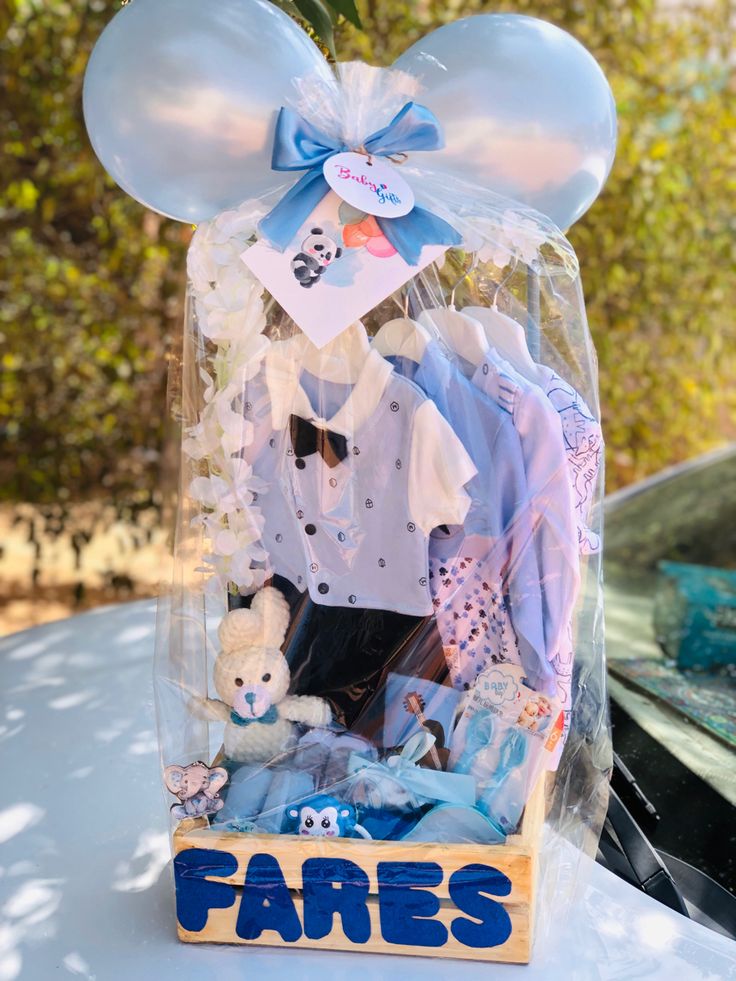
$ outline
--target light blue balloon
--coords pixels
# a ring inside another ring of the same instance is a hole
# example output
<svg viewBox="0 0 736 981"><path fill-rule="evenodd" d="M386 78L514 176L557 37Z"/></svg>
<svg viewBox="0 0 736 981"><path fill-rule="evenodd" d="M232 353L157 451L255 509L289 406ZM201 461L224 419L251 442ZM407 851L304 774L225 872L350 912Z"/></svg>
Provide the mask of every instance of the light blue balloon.
<svg viewBox="0 0 736 981"><path fill-rule="evenodd" d="M296 23L266 0L133 0L116 14L96 43L86 70L83 99L85 122L95 153L115 181L128 193L153 210L179 220L196 223L283 184L285 177L270 170L275 119L279 109L295 92L292 79L316 73L329 80L331 72L319 49Z"/></svg>
<svg viewBox="0 0 736 981"><path fill-rule="evenodd" d="M412 166L449 172L534 208L551 218L560 228L567 229L585 213L601 191L612 166L616 145L616 111L613 96L604 74L592 55L569 34L546 22L522 15L476 15L445 25L411 46L393 66L417 77L423 86L416 98L434 112L444 127L446 146L442 151L412 154Z"/></svg>

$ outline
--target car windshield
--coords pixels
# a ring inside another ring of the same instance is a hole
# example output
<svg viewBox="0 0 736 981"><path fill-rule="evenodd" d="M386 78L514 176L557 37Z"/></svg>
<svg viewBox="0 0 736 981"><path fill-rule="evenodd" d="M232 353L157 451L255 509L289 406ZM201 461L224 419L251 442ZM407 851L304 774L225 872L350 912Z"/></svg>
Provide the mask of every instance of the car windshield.
<svg viewBox="0 0 736 981"><path fill-rule="evenodd" d="M661 814L659 825L651 836L655 845L694 864L726 886L733 886L734 870L720 843L729 839L736 799L736 685L735 681L736 597L736 449L732 447L668 471L607 498L605 555L607 652L615 747Z"/></svg>

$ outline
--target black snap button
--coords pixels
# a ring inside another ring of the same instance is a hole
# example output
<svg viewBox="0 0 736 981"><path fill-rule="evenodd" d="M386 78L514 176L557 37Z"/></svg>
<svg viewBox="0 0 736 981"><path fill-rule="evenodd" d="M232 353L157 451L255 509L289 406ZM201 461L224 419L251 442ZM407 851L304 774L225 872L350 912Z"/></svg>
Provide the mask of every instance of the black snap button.
<svg viewBox="0 0 736 981"><path fill-rule="evenodd" d="M298 584L302 584L303 582L303 578L300 574L297 578L297 582Z"/></svg>
<svg viewBox="0 0 736 981"><path fill-rule="evenodd" d="M344 532L338 532L337 536L338 540L338 541L343 542L346 540L346 536Z"/></svg>
<svg viewBox="0 0 736 981"><path fill-rule="evenodd" d="M301 510L297 510L296 515L298 519L302 519L304 515L303 511Z"/></svg>
<svg viewBox="0 0 736 981"><path fill-rule="evenodd" d="M312 563L311 565L310 563L310 570L313 574L317 572L319 567L316 563Z"/></svg>
<svg viewBox="0 0 736 981"><path fill-rule="evenodd" d="M300 470L304 470L306 466L306 464L304 460L300 458L296 458L295 464L296 468Z"/></svg>
<svg viewBox="0 0 736 981"><path fill-rule="evenodd" d="M286 452L287 452L287 456L294 456L294 450L290 448L288 448Z"/></svg>
<svg viewBox="0 0 736 981"><path fill-rule="evenodd" d="M397 470L401 470L402 466L402 463L400 459L395 460L395 466Z"/></svg>
<svg viewBox="0 0 736 981"><path fill-rule="evenodd" d="M390 402L390 407L391 411L396 412L399 410L399 403L395 401Z"/></svg>
<svg viewBox="0 0 736 981"><path fill-rule="evenodd" d="M349 603L352 605L356 604L357 599L356 595L351 594L348 598Z"/></svg>
<svg viewBox="0 0 736 981"><path fill-rule="evenodd" d="M427 585L427 581L426 577L422 577L421 579L420 577L419 583L421 586L425 586Z"/></svg>
<svg viewBox="0 0 736 981"><path fill-rule="evenodd" d="M306 534L310 536L316 534L316 529L315 525L310 523L306 525L304 529Z"/></svg>
<svg viewBox="0 0 736 981"><path fill-rule="evenodd" d="M329 588L328 584L323 582L323 583L318 584L318 592L323 595L329 593Z"/></svg>
<svg viewBox="0 0 736 981"><path fill-rule="evenodd" d="M335 488L337 485L337 481L334 477L329 479L329 483L331 487Z"/></svg>
<svg viewBox="0 0 736 981"><path fill-rule="evenodd" d="M365 504L366 508L370 509L374 507L373 502L370 498L365 500Z"/></svg>
<svg viewBox="0 0 736 981"><path fill-rule="evenodd" d="M251 411L253 407L252 403L250 401L246 401L244 405L245 410L247 411Z"/></svg>
<svg viewBox="0 0 736 981"><path fill-rule="evenodd" d="M413 522L409 522L407 525L407 530L412 533L416 530L416 526Z"/></svg>
<svg viewBox="0 0 736 981"><path fill-rule="evenodd" d="M489 366L486 364L484 364L482 370L484 375L488 375L489 371Z"/></svg>
<svg viewBox="0 0 736 981"><path fill-rule="evenodd" d="M383 568L386 566L386 562L384 558L379 558L378 563L379 567Z"/></svg>
<svg viewBox="0 0 736 981"><path fill-rule="evenodd" d="M283 535L279 533L275 535L275 541L280 544L283 540Z"/></svg>
<svg viewBox="0 0 736 981"><path fill-rule="evenodd" d="M360 454L360 449L356 446L354 446L352 451L355 456L356 454L356 456Z"/></svg>

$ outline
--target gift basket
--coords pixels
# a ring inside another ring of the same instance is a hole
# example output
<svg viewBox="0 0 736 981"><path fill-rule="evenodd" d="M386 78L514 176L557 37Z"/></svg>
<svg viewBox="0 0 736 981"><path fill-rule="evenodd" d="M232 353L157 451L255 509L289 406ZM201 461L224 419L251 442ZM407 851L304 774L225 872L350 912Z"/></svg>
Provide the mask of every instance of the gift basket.
<svg viewBox="0 0 736 981"><path fill-rule="evenodd" d="M529 960L535 906L542 929L565 900L579 853L594 851L605 811L610 749L605 692L600 564L603 456L594 350L588 333L576 254L553 221L528 204L471 181L441 154L447 137L409 57L390 70L350 62L333 69L315 64L290 67L284 99L266 119L257 152L268 155L270 179L231 206L198 218L188 255L189 288L182 356L171 363L171 411L181 431L174 583L160 605L155 675L163 777L170 807L178 926L182 940L374 950L508 961Z"/></svg>

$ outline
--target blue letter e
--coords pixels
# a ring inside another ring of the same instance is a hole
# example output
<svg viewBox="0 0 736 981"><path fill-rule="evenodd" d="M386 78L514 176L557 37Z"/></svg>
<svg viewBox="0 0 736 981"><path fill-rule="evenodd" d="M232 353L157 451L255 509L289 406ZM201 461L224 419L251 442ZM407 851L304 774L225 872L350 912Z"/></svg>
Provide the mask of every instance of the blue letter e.
<svg viewBox="0 0 736 981"><path fill-rule="evenodd" d="M412 946L439 947L444 945L449 937L443 924L430 918L439 912L440 904L437 896L423 887L437 887L443 880L443 870L437 863L401 862L379 862L377 868L381 932L385 942Z"/></svg>

